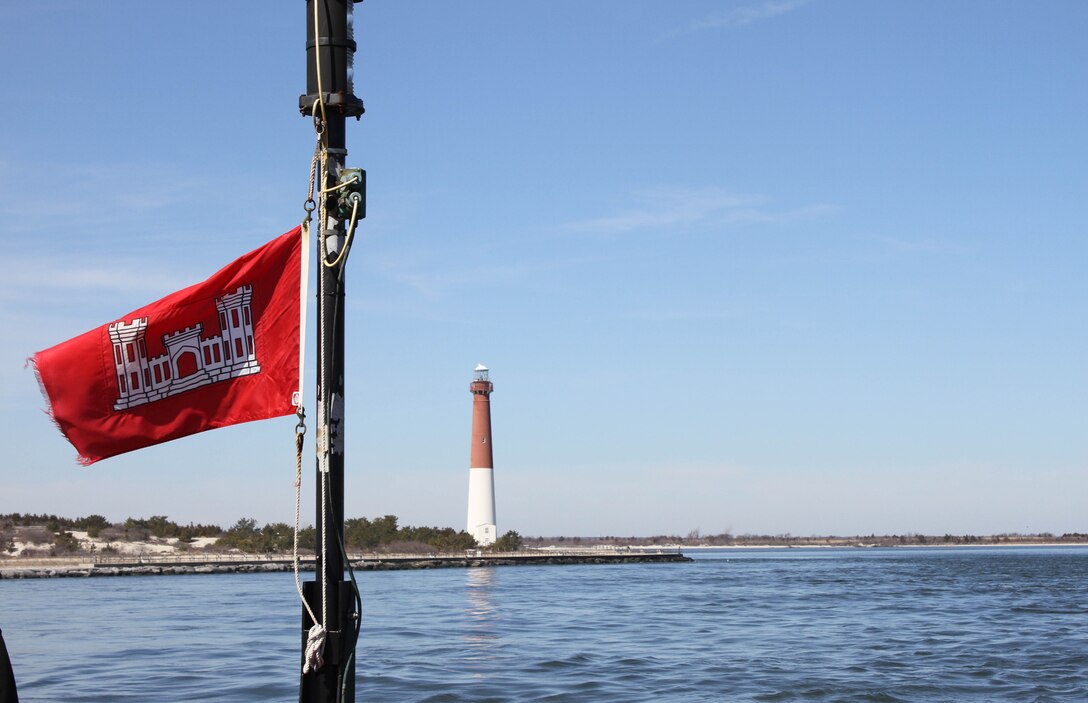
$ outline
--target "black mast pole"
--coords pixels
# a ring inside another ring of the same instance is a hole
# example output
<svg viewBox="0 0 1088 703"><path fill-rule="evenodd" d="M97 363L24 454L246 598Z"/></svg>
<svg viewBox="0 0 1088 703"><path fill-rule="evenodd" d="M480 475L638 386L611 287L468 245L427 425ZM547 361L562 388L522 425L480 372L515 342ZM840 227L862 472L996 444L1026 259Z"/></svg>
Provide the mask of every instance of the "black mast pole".
<svg viewBox="0 0 1088 703"><path fill-rule="evenodd" d="M319 240L317 253L319 284L318 302L317 449L315 580L304 583L304 595L315 616L324 619L326 635L322 667L301 676L299 703L329 703L354 700L354 644L359 615L352 584L344 579L343 539L344 535L344 280L345 220L351 217L352 202L366 202L361 193L366 181L359 170L357 185L332 192L328 196L326 220L317 224L326 230L324 250ZM299 110L308 118L316 114L315 122L321 130L328 156L325 182L317 182L318 190L336 186L344 177L346 117L363 114L363 102L353 94L352 64L355 47L352 26L353 0L306 0L307 94L299 97ZM302 632L303 658L310 627L314 624L304 607ZM365 208L358 209L359 219L365 214ZM326 491L321 489L324 476Z"/></svg>

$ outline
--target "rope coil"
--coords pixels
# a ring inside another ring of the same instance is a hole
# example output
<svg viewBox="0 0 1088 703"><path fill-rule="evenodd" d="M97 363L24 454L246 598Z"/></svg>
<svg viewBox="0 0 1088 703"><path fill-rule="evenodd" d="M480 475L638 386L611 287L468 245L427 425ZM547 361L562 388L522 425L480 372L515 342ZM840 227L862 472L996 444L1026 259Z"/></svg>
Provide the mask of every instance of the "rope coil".
<svg viewBox="0 0 1088 703"><path fill-rule="evenodd" d="M320 624L316 624L309 630L307 642L305 649L305 660L303 668L303 675L318 669L324 664L323 653L326 637L326 632L324 627Z"/></svg>

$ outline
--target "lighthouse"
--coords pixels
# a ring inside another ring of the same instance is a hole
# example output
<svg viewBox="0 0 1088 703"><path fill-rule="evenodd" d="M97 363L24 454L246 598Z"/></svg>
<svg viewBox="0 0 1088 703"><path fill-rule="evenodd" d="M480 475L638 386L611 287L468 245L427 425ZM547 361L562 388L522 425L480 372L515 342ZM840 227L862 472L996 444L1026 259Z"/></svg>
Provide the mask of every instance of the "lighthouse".
<svg viewBox="0 0 1088 703"><path fill-rule="evenodd" d="M495 542L497 537L491 432L490 404L489 397L494 387L489 378L489 372L486 366L480 364L475 367L473 380L470 385L473 401L467 521L467 532L472 535L480 546L487 546Z"/></svg>

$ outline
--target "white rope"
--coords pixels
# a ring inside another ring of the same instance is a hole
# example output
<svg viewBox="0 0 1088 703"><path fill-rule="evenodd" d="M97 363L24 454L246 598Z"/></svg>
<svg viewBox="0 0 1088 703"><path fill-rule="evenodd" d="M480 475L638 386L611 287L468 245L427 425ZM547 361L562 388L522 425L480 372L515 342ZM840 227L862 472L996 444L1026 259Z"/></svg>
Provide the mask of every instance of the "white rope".
<svg viewBox="0 0 1088 703"><path fill-rule="evenodd" d="M298 405L300 421L296 431L297 458L296 463L293 563L296 589L313 624L308 632L304 655L303 675L315 670L325 664L322 655L326 639L327 589L326 579L322 578L322 619L318 620L303 593L299 572L298 544L301 492L302 437L305 427L303 423L303 380L305 372L305 342L308 289L309 227L318 163L320 159L320 183L324 186L327 151L324 140L325 110L322 93L320 56L321 52L318 5L314 2L314 17L315 64L318 86L318 94L312 110L317 141L310 171L310 180L307 201L307 216L302 226L303 244L302 280L300 284L300 351ZM326 562L325 516L327 460L322 450L322 444L327 442L325 401L323 397L319 407L319 422L317 448L322 469L322 567ZM325 238L325 195L319 194L318 229L319 252L324 258ZM324 293L319 278L319 295ZM316 119L319 109L321 114L320 124ZM322 320L320 333L324 334L324 325ZM323 367L321 379L325 380Z"/></svg>
<svg viewBox="0 0 1088 703"><path fill-rule="evenodd" d="M292 564L297 593L312 622L321 625L304 595L300 578L300 562L298 553L302 472L303 440L305 432L304 388L306 333L307 329L306 314L308 307L309 260L310 250L310 225L317 167L321 146L319 134L311 164L309 185L305 209L307 214L301 225L302 241L302 257L300 288L300 343L298 394L295 404L298 408L299 421L295 428L296 436L295 513L293 536L293 553Z"/></svg>
<svg viewBox="0 0 1088 703"><path fill-rule="evenodd" d="M303 593L299 572L298 542L301 495L302 435L296 430L296 455L295 506L294 540L293 545L293 567L296 589L301 600L314 625L309 630L304 654L303 675L321 667L324 663L322 656L326 633L325 628L318 620Z"/></svg>
<svg viewBox="0 0 1088 703"><path fill-rule="evenodd" d="M319 354L320 366L320 388L317 447L320 479L321 509L320 513L321 525L321 568L326 568L328 547L327 520L329 457L329 418L330 402L328 396L328 378L325 362L325 349ZM320 578L321 586L321 622L325 624L319 628L316 624L309 632L307 642L307 664L313 668L320 667L323 662L320 653L323 649L328 620L328 580L323 573ZM327 220L326 205L327 195L319 191L317 212L318 220L318 255L323 262L326 255ZM318 182L323 184L327 179L327 150L322 143L318 171ZM318 295L323 305L325 301L325 277L318 275ZM319 339L326 340L325 315L319 315ZM310 651L316 652L311 662Z"/></svg>
<svg viewBox="0 0 1088 703"><path fill-rule="evenodd" d="M319 624L315 624L309 631L305 651L305 660L303 668L303 675L318 669L325 663L322 655L326 637L326 632L324 627Z"/></svg>
<svg viewBox="0 0 1088 703"><path fill-rule="evenodd" d="M321 373L321 393L319 413L319 427L320 439L318 443L321 502L321 544L322 568L327 562L327 548L328 544L327 519L329 456L331 439L330 434L330 418L331 402L329 396L329 380L325 363L326 355L324 349L320 355ZM320 192L318 210L319 257L323 262L327 255L327 195ZM328 586L326 578L322 578L322 621L327 623L327 596ZM323 184L327 178L327 150L322 150L319 169L320 178L318 182ZM319 318L321 340L326 341L326 316L322 314ZM319 275L319 297L325 304L325 277Z"/></svg>
<svg viewBox="0 0 1088 703"><path fill-rule="evenodd" d="M302 261L300 287L300 335L299 388L296 403L299 421L295 428L296 438L295 512L294 521L292 564L297 593L311 619L315 623L308 635L303 673L320 667L323 663L320 653L324 643L325 636L324 627L318 620L306 599L303 592L300 577L300 562L298 554L302 472L303 440L305 431L303 399L303 380L305 372L306 320L308 289L308 277L310 241L308 216L301 226L302 244ZM313 174L311 170L311 193L313 181Z"/></svg>

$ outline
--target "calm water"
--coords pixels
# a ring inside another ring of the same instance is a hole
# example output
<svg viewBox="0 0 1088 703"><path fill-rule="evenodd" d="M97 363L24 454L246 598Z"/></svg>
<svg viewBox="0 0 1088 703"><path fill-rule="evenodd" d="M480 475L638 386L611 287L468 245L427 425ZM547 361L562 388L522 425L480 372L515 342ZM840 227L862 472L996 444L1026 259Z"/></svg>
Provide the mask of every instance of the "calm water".
<svg viewBox="0 0 1088 703"><path fill-rule="evenodd" d="M691 564L511 567L363 574L364 623L358 672L359 701L1088 701L1088 547L1007 549L785 550L703 553ZM0 581L0 619L24 701L297 701L299 607L291 574L249 574Z"/></svg>

